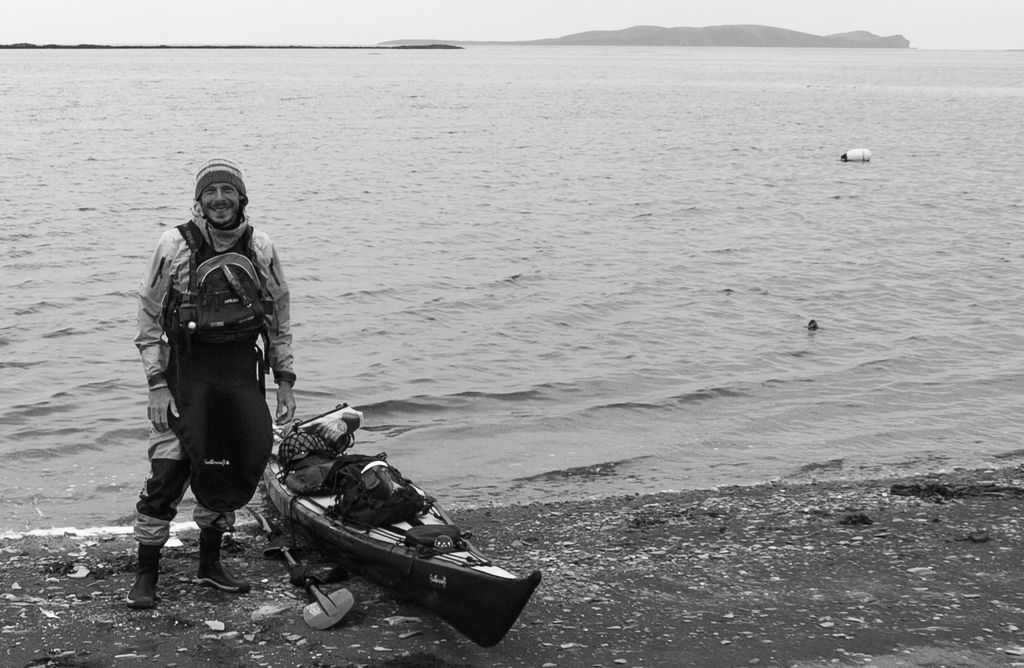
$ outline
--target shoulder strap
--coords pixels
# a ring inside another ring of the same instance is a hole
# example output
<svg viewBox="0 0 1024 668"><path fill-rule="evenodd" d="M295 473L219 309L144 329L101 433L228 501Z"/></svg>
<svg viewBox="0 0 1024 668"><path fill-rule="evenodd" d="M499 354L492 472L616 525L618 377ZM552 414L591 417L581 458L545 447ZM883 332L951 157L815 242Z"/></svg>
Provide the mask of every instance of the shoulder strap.
<svg viewBox="0 0 1024 668"><path fill-rule="evenodd" d="M176 228L182 236L190 249L190 260L188 292L193 293L196 282L196 271L203 258L202 257L207 246L206 242L201 232L194 222L190 221L180 225Z"/></svg>
<svg viewBox="0 0 1024 668"><path fill-rule="evenodd" d="M255 252L252 241L253 234L253 230L251 226L247 226L239 240L237 247L244 249L246 254L251 260L255 260Z"/></svg>
<svg viewBox="0 0 1024 668"><path fill-rule="evenodd" d="M190 249L194 252L200 251L206 246L206 242L201 232L194 222L190 221L180 225L176 228L185 240Z"/></svg>
<svg viewBox="0 0 1024 668"><path fill-rule="evenodd" d="M251 262L258 278L261 295L265 298L270 294L265 277L260 270L259 259L254 246L253 239L253 229L251 225L247 227L235 248L237 252L244 254Z"/></svg>
<svg viewBox="0 0 1024 668"><path fill-rule="evenodd" d="M254 247L253 238L253 230L250 225L243 233L235 247L236 252L242 254L249 259L258 273L258 258Z"/></svg>

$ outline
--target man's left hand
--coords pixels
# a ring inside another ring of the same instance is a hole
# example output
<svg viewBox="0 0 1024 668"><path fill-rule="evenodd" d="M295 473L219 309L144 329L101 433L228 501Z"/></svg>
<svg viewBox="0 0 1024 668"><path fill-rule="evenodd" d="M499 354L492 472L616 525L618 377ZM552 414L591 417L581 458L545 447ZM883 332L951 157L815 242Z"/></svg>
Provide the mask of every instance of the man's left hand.
<svg viewBox="0 0 1024 668"><path fill-rule="evenodd" d="M277 388L277 398L276 419L278 424L285 424L291 421L294 417L296 406L292 385L288 382L281 382Z"/></svg>

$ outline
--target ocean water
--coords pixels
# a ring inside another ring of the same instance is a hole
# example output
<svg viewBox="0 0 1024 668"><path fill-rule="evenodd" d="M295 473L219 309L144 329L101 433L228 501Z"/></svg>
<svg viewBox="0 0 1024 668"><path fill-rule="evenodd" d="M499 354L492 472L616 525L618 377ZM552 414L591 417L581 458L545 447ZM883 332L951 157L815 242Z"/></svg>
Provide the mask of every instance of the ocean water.
<svg viewBox="0 0 1024 668"><path fill-rule="evenodd" d="M366 411L357 451L380 452L451 508L825 477L855 478L1015 463L1024 460L1024 237L1024 53L785 49L480 47L456 51L288 50L0 51L0 291L6 314L0 321L0 531L127 524L146 472L146 387L134 337L137 283L160 232L187 219L195 168L209 156L229 156L244 167L253 221L276 241L292 291L299 413L308 417L345 401ZM841 163L842 152L871 148L871 163Z"/></svg>

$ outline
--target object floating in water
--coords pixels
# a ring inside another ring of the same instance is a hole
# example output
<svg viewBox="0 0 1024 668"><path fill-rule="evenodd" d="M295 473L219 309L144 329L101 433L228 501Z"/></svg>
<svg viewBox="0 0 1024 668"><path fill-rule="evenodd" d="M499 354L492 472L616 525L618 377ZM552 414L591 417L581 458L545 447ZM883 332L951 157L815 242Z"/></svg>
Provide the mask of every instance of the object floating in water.
<svg viewBox="0 0 1024 668"><path fill-rule="evenodd" d="M865 148L859 148L850 150L843 154L840 158L841 161L846 162L870 162L872 154L870 150Z"/></svg>

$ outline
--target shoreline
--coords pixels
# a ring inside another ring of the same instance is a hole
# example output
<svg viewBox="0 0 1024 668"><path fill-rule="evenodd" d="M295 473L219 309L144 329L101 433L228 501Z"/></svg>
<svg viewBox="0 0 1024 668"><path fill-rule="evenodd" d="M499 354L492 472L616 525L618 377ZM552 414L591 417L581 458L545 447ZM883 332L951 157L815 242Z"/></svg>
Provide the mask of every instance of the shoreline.
<svg viewBox="0 0 1024 668"><path fill-rule="evenodd" d="M4 665L432 666L793 666L1024 666L1024 469L1012 467L869 480L786 483L459 510L453 513L460 526L473 532L475 543L498 564L516 573L540 569L545 578L513 629L499 645L485 650L468 642L438 618L358 575L324 585L326 591L345 586L355 595L356 605L338 626L314 632L300 620L306 594L289 583L283 564L263 558L264 541L252 525L241 525L224 555L229 567L254 583L252 593L238 597L192 584L196 562L196 531L179 531L182 546L165 548L159 589L162 599L155 611L130 611L122 602L134 572L135 547L130 535L24 537L0 540L0 559L6 562L0 592ZM299 535L308 562L319 573L331 569Z"/></svg>
<svg viewBox="0 0 1024 668"><path fill-rule="evenodd" d="M567 493L562 502L573 504L599 504L627 496L643 496L648 497L671 496L712 495L726 490L837 485L873 485L889 481L966 475L984 477L985 472L996 473L1019 470L1024 480L1024 463L1009 465L1010 457L1004 457L1007 461L988 464L947 466L940 469L920 469L908 470L897 468L887 471L859 474L831 468L827 465L810 466L801 471L768 479L754 479L728 485L720 484L641 491L628 494L621 491L609 490L596 494ZM133 533L130 515L126 524L65 525L39 526L32 528L0 528L0 543L28 537L91 537L95 538ZM439 498L446 511L459 516L478 513L498 508L521 507L544 505L543 501L527 498L509 502L455 502ZM199 530L194 521L180 519L171 523L171 535L176 536ZM261 508L270 507L262 482L248 505ZM236 529L240 530L255 524L250 515L243 509L236 513ZM189 491L178 513L179 518L190 517L194 500ZM566 479L586 473L574 470ZM1014 450L1011 454L1018 455L1023 451ZM1021 459L1015 455L1012 460Z"/></svg>

